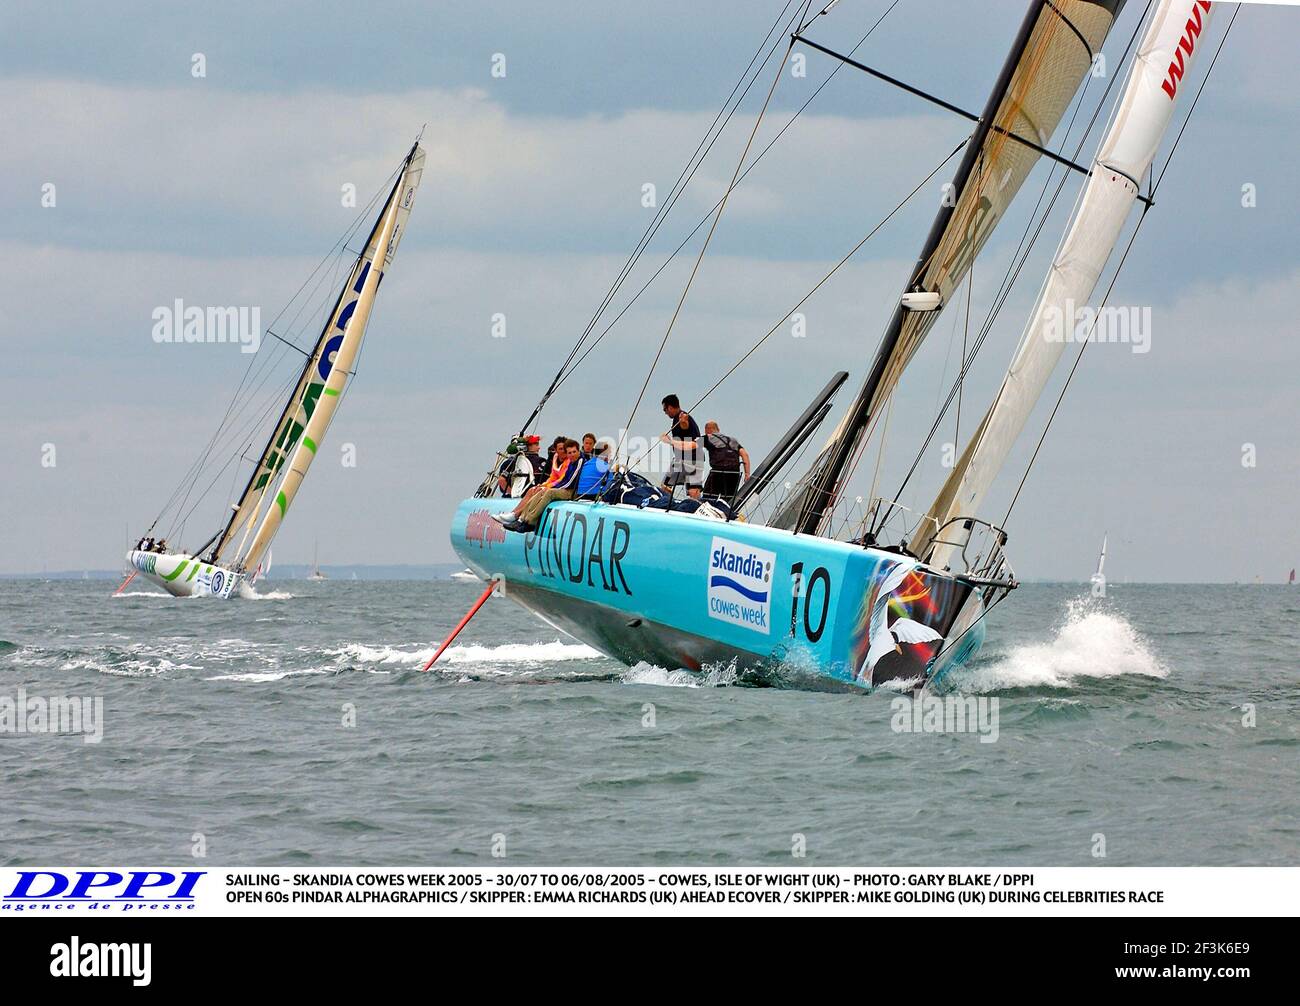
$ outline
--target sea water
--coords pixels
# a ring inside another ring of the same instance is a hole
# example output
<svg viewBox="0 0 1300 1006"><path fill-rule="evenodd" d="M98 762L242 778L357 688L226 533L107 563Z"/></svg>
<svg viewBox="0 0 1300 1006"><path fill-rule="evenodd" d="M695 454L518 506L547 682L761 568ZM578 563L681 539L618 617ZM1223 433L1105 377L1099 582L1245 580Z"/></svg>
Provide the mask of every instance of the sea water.
<svg viewBox="0 0 1300 1006"><path fill-rule="evenodd" d="M104 581L0 581L0 699L102 701L97 740L66 730L0 731L0 864L188 863L197 853L221 865L662 865L1220 865L1300 863L1300 589L1257 585L1111 585L1104 600L1079 585L1024 585L990 615L985 650L955 681L958 692L997 714L996 739L971 731L900 729L897 691L858 695L816 690L805 676L778 677L787 687L759 687L730 668L626 667L573 640L506 599L492 599L430 674L420 669L478 593L461 582L272 581L252 600L177 599L135 582L118 598Z"/></svg>

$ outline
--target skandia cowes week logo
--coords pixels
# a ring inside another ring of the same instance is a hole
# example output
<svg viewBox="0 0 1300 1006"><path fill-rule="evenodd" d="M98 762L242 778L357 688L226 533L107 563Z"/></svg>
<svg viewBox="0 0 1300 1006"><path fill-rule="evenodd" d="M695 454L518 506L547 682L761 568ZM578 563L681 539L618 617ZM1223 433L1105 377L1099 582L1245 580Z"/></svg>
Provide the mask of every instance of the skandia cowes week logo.
<svg viewBox="0 0 1300 1006"><path fill-rule="evenodd" d="M775 563L775 553L721 537L713 537L710 555L708 582L708 612L710 617L733 623L764 634L769 634L772 579Z"/></svg>

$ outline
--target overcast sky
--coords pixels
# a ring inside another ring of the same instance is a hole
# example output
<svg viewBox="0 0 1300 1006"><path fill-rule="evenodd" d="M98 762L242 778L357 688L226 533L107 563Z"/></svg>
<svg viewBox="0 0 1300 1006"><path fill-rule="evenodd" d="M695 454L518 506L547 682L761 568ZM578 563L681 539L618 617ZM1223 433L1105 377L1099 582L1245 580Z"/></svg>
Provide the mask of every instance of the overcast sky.
<svg viewBox="0 0 1300 1006"><path fill-rule="evenodd" d="M154 308L173 304L258 306L269 323L354 217L340 194L351 183L364 200L381 187L422 126L429 158L407 235L378 299L360 371L275 548L277 562L309 561L317 538L322 564L451 561L450 515L541 394L653 213L641 204L647 182L663 197L785 2L258 4L61 4L6 2L0 34L0 201L6 364L0 374L0 572L112 567L152 520L216 426L250 358L231 345L159 345L152 338ZM1244 6L1112 295L1112 303L1152 308L1151 352L1107 344L1089 348L1009 524L1012 562L1024 578L1087 579L1107 531L1112 578L1161 581L1278 581L1300 560L1297 374L1300 369L1296 52L1300 9ZM663 393L694 401L955 147L970 124L848 68L834 78L735 193L632 430L657 435ZM955 160L805 306L807 337L779 332L700 409L760 457L837 368L861 380ZM965 108L980 109L1026 7L1022 1L901 0L857 56ZM616 434L625 422L691 265L683 254L620 322L543 414L542 434ZM896 398L878 491L895 491L954 375L966 317L951 308L936 324ZM1070 180L963 389L963 440L995 391L1078 191ZM652 246L632 293L723 192L772 75L765 73ZM1036 169L975 269L971 328L984 318L1040 192L1061 176ZM834 67L810 51L806 78L784 71L756 142L761 150ZM889 5L888 0L843 0L812 32L834 48L850 49ZM1061 384L1054 383L984 514L1000 519ZM923 508L943 479L941 443L955 438L951 414L902 499ZM187 525L183 542L195 548L217 525L233 480L227 476ZM1146 4L1130 0L1104 49L1116 63ZM1089 81L1078 125L1088 120L1108 80ZM1208 40L1217 46L1233 8L1222 4ZM506 338L492 338L495 314L506 316ZM341 464L343 445L355 445L356 468Z"/></svg>

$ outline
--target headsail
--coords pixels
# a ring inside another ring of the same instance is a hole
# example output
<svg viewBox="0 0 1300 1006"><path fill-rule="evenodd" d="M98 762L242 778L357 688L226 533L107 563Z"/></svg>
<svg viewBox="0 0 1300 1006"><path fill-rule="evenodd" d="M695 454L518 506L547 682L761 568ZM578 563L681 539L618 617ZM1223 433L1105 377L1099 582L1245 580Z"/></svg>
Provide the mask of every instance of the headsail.
<svg viewBox="0 0 1300 1006"><path fill-rule="evenodd" d="M940 304L946 303L963 278L1041 154L1013 137L1021 137L1041 146L1049 141L1125 0L1033 0L949 190L950 195L936 218L905 292L938 293ZM803 489L790 498L770 524L814 534L833 503L869 424L891 392L939 314L938 310L912 311L900 305L894 313L862 389L802 483Z"/></svg>
<svg viewBox="0 0 1300 1006"><path fill-rule="evenodd" d="M240 529L244 535L232 561L245 569L254 569L274 536L329 425L362 342L377 286L391 263L403 233L422 174L425 152L416 144L408 156L362 252L349 275L310 360L219 546L227 549ZM258 530L245 549L244 544L255 525ZM273 479L283 471L283 475L277 489Z"/></svg>
<svg viewBox="0 0 1300 1006"><path fill-rule="evenodd" d="M1198 48L1197 43L1209 20L1211 4L1205 0L1160 0L1139 46L1133 67L1074 213L1074 217L1060 245L1020 343L999 392L929 512L939 527L959 516L974 516L1069 342L1074 340L1074 310L1085 307L1129 216L1141 182L1172 119L1180 82ZM952 549L960 546L961 532L945 531L929 562L939 568L947 565ZM918 539L913 546L923 556L929 542Z"/></svg>

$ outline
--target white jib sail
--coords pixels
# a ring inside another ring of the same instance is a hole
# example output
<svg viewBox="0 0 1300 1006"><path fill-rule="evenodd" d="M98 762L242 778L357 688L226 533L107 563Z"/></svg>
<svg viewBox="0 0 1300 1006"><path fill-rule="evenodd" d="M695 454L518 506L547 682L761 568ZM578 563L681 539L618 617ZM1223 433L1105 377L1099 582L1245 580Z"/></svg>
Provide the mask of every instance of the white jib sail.
<svg viewBox="0 0 1300 1006"><path fill-rule="evenodd" d="M1211 4L1205 0L1160 0L1139 46L1134 63L1070 225L1054 259L1004 381L991 406L930 511L940 527L959 516L974 516L1070 341L1092 336L1091 312L1083 312L1087 323L1076 333L1072 317L1086 305L1125 225L1145 174L1172 119L1176 99L1209 20ZM955 526L944 530L929 562L938 569L949 565L965 537Z"/></svg>
<svg viewBox="0 0 1300 1006"><path fill-rule="evenodd" d="M423 160L423 151L408 163L398 194L387 208L374 247L384 250L363 266L354 307L349 316L339 316L345 330L330 364L328 375L279 482L278 489L240 563L245 569L254 570L276 534L306 475L336 411L346 382L351 375L363 340L379 282L392 259L399 220L409 213Z"/></svg>

